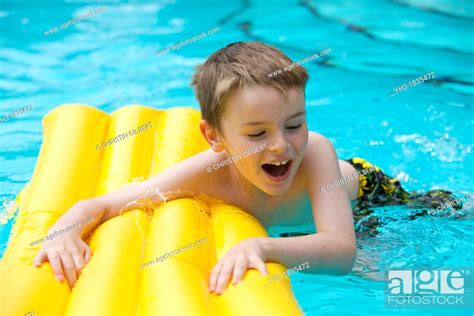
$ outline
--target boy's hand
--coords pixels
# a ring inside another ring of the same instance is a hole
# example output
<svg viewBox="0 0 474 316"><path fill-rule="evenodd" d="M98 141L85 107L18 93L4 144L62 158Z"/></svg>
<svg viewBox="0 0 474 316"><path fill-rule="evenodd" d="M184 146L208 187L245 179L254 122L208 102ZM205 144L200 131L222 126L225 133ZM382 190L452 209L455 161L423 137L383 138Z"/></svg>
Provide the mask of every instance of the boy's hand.
<svg viewBox="0 0 474 316"><path fill-rule="evenodd" d="M227 286L230 279L232 276L232 284L236 284L241 281L247 269L252 268L259 270L262 275L269 275L265 265L266 257L262 243L262 238L250 238L240 242L236 245L223 257L221 259L213 269L211 273L209 284L210 291L220 295Z"/></svg>
<svg viewBox="0 0 474 316"><path fill-rule="evenodd" d="M36 267L40 267L43 262L49 261L57 279L62 282L66 279L71 289L77 280L81 270L89 261L92 255L92 252L89 247L81 238L77 232L68 232L49 240L45 241L35 258L33 262Z"/></svg>

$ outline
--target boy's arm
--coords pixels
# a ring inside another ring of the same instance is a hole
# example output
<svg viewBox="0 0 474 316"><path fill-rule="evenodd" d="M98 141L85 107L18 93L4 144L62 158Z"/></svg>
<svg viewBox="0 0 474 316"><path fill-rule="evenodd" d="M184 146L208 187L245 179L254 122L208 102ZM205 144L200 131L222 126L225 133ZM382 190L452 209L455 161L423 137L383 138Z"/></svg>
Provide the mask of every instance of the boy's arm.
<svg viewBox="0 0 474 316"><path fill-rule="evenodd" d="M320 188L341 178L337 156L331 143L323 136L311 133L302 166L306 176L306 185L311 202L317 233L307 236L283 238L265 238L261 240L268 260L278 262L290 267L295 266L307 261L310 263L310 269L306 270L311 273L348 274L352 269L356 254L355 237L352 211L348 196L342 185L336 187L323 193Z"/></svg>
<svg viewBox="0 0 474 316"><path fill-rule="evenodd" d="M327 139L320 135L310 133L310 137L300 171L306 176L306 185L312 204L313 213L317 234L299 237L279 238L260 237L245 239L232 248L218 263L212 270L209 282L209 287L212 292L220 295L225 289L230 279L234 285L242 279L247 269L252 268L259 270L262 275L269 275L264 262L270 261L282 263L288 267L299 266L311 273L340 274L349 273L352 269L356 254L355 239L351 207L348 196L342 185L326 192L321 192L320 188L341 178L338 161L333 147Z"/></svg>
<svg viewBox="0 0 474 316"><path fill-rule="evenodd" d="M67 280L70 287L74 285L81 270L90 259L92 255L91 250L81 238L99 224L119 214L122 209L123 212L139 207L138 204L129 203L146 195L155 202L163 200L155 189L164 192L172 192L172 199L188 195L192 192L197 194L218 195L217 190L224 186L216 184L217 174L208 173L206 169L219 161L220 156L208 150L191 157L165 170L159 174L145 181L138 183L129 184L114 192L97 197L80 201L76 203L64 214L58 220L49 230L48 235L54 233L54 237L45 241L35 257L34 263L38 268L44 261L49 261L54 272L59 281ZM79 229L78 224L89 218L93 219ZM77 227L77 229L68 229L68 227ZM60 231L60 235L56 236L56 231ZM36 241L32 241L32 246L36 245ZM153 194L147 194L149 190Z"/></svg>
<svg viewBox="0 0 474 316"><path fill-rule="evenodd" d="M212 173L206 171L208 167L220 161L217 154L210 150L206 150L182 161L176 164L156 175L142 182L129 184L116 191L94 198L97 201L104 206L104 213L101 220L103 222L115 216L119 215L120 211L124 212L133 209L138 206L132 201L146 197L150 199L150 202L159 203L163 201L163 194L168 198L177 198L190 196L192 194L200 194L214 195L217 187Z"/></svg>

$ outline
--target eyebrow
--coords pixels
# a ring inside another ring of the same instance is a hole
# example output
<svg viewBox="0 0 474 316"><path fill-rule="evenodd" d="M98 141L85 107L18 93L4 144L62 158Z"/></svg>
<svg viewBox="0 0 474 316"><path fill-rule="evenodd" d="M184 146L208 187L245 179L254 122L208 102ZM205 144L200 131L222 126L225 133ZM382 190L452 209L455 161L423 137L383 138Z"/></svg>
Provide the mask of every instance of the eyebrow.
<svg viewBox="0 0 474 316"><path fill-rule="evenodd" d="M241 126L248 125L260 125L265 124L265 122L257 121L251 121L249 122L248 122L241 124ZM301 111L294 114L287 118L287 120L303 115L307 112L305 111Z"/></svg>

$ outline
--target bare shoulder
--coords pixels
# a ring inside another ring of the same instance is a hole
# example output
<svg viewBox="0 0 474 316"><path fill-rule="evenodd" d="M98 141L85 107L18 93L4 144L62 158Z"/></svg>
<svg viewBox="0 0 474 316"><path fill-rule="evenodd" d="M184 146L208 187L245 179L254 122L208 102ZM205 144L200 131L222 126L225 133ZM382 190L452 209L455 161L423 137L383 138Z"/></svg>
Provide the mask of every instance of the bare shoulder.
<svg viewBox="0 0 474 316"><path fill-rule="evenodd" d="M309 140L308 144L311 142L318 144L322 144L325 143L331 144L329 140L323 135L322 134L311 131L309 131Z"/></svg>
<svg viewBox="0 0 474 316"><path fill-rule="evenodd" d="M214 187L219 181L222 172L217 172L213 166L220 161L225 158L224 154L215 152L210 149L208 149L192 156L172 166L163 173L168 173L174 177L181 180L181 185L191 187L188 189L208 189Z"/></svg>
<svg viewBox="0 0 474 316"><path fill-rule="evenodd" d="M313 181L316 179L322 179L333 176L336 176L339 169L337 156L333 144L324 135L313 132L309 132L308 142L302 163L303 173L307 179Z"/></svg>
<svg viewBox="0 0 474 316"><path fill-rule="evenodd" d="M221 163L228 158L224 152L215 153L212 149L208 149L193 156L171 167L169 176L176 182L176 186L179 186L187 190L192 192L206 195L210 197L224 201L228 203L235 202L232 198L238 194L237 190L229 179L229 167L227 163Z"/></svg>
<svg viewBox="0 0 474 316"><path fill-rule="evenodd" d="M305 153L303 162L325 159L330 159L335 152L334 147L330 141L326 137L321 134L314 132L309 131L309 134L307 147Z"/></svg>

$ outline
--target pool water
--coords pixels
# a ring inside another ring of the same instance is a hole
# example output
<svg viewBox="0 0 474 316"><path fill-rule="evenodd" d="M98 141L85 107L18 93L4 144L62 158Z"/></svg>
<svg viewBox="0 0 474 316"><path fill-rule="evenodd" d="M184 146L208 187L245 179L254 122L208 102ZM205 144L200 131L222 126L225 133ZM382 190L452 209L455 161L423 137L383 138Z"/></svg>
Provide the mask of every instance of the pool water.
<svg viewBox="0 0 474 316"><path fill-rule="evenodd" d="M0 233L0 255L4 252L14 217L7 214L8 205L31 178L42 140L41 118L53 108L64 103L85 103L110 112L124 105L138 103L158 108L181 106L199 107L189 83L195 67L214 51L232 42L258 40L278 47L296 61L330 48L330 53L305 64L311 75L307 88L307 109L310 129L322 133L332 140L340 158L363 157L399 179L408 190L447 189L460 196L473 192L473 130L474 2L441 0L431 1L412 0L318 1L192 1L90 1L84 0L50 1L3 0L0 6L0 70L1 115L31 104L32 110L0 125L0 178L2 203ZM410 220L386 220L375 235L358 238L358 258L352 273L341 277L300 274L291 277L298 302L307 315L389 315L402 314L433 315L472 315L472 310L390 309L384 305L385 273L389 269L423 267L428 269L467 267L473 263L473 201L466 201L461 212L463 218L426 216ZM397 219L416 211L404 207L375 207L373 211L383 219ZM219 31L158 57L156 52L219 26ZM43 32L105 5L107 10L48 35ZM411 87L407 82L434 71L435 79ZM306 227L295 227L293 231L315 231L309 223ZM276 227L270 232L275 235L289 229ZM391 96L404 83L409 87Z"/></svg>

